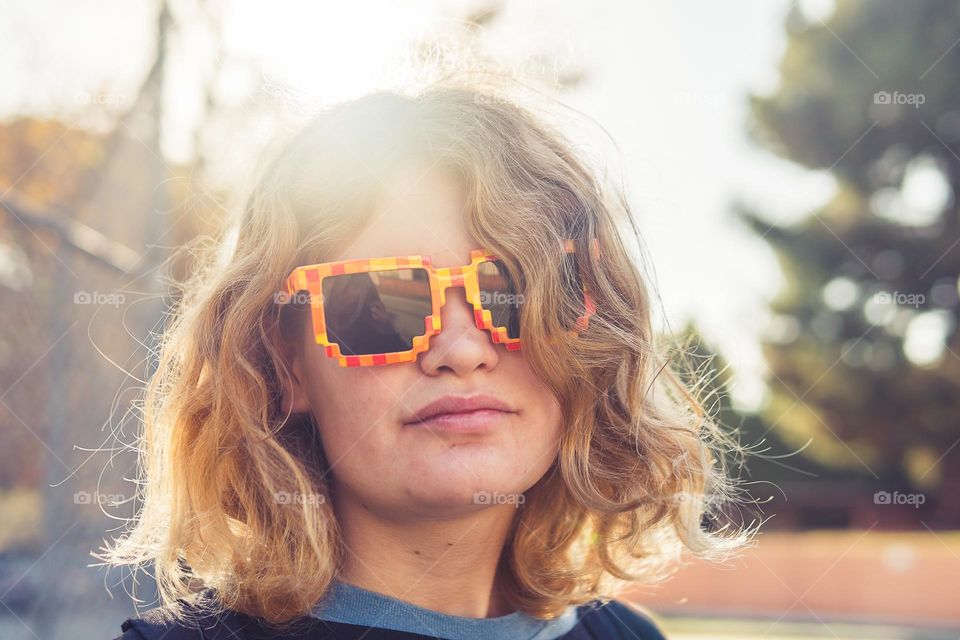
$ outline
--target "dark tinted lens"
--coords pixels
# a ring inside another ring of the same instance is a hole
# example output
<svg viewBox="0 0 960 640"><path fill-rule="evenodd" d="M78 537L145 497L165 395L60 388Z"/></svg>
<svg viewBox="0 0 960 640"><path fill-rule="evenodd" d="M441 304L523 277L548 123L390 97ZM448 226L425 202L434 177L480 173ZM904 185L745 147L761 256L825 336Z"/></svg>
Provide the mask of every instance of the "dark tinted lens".
<svg viewBox="0 0 960 640"><path fill-rule="evenodd" d="M493 324L498 327L506 327L509 338L519 338L520 328L520 314L522 306L522 295L516 293L513 283L506 269L500 262L488 261L478 264L478 275L481 307L491 312Z"/></svg>
<svg viewBox="0 0 960 640"><path fill-rule="evenodd" d="M322 282L324 313L328 340L339 345L343 355L365 355L406 351L412 348L412 338L426 334L424 319L432 314L431 290L427 273L424 269L399 269L386 271L328 276Z"/></svg>
<svg viewBox="0 0 960 640"><path fill-rule="evenodd" d="M494 325L507 328L508 334L511 338L518 338L520 330L520 313L523 301L522 294L518 294L506 269L500 262L490 261L478 265L481 305L491 313ZM565 265L561 274L564 290L568 294L562 305L561 326L568 330L576 327L577 321L585 312L583 289L575 254L570 253L565 255Z"/></svg>

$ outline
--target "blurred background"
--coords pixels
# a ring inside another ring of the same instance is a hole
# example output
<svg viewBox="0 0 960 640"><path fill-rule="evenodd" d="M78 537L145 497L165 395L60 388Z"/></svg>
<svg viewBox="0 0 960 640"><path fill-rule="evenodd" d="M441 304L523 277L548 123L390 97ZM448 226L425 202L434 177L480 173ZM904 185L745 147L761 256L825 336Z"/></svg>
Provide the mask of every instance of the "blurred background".
<svg viewBox="0 0 960 640"><path fill-rule="evenodd" d="M135 513L137 398L154 364L150 353L172 300L168 281L190 268L184 259L166 262L174 248L218 228L267 142L312 109L401 83L407 70L453 43L522 73L571 109L562 126L591 161L624 183L656 273L661 302L657 322L664 333L694 337L697 355L715 371L715 412L753 453L737 471L758 503L746 517L765 521L756 546L724 566L688 562L666 584L632 590L627 596L649 608L671 638L957 638L960 633L960 337L957 330L960 263L960 5L956 0L683 0L648 2L405 0L340 3L209 0L0 1L0 498L0 639L114 638L123 619L155 602L149 574L103 570L90 555Z"/></svg>

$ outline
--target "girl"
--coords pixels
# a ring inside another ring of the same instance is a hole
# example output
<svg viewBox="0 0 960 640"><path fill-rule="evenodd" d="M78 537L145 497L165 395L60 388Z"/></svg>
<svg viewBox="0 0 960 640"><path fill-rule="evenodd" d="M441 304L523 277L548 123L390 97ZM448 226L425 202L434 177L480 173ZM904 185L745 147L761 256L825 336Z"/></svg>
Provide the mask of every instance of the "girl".
<svg viewBox="0 0 960 640"><path fill-rule="evenodd" d="M413 95L378 93L327 110L291 137L268 163L247 201L229 259L213 260L187 283L162 347L160 366L149 386L142 440L143 504L133 528L100 556L114 565L152 563L164 606L122 624L123 638L443 638L447 639L662 638L651 618L639 609L611 600L620 585L661 576L684 550L711 557L745 542L746 532L713 532L701 522L729 489L722 460L711 453L719 431L668 364L651 328L651 294L620 233L637 233L624 198L600 184L559 134L498 92L446 81Z"/></svg>

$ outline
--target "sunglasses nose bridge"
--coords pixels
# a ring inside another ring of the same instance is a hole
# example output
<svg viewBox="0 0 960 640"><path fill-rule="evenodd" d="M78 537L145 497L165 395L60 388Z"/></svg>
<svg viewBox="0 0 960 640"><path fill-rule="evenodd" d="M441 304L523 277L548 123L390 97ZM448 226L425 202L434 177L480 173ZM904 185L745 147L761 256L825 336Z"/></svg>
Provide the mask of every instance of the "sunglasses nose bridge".
<svg viewBox="0 0 960 640"><path fill-rule="evenodd" d="M472 266L434 268L438 288L440 308L446 305L446 292L448 288L463 287L465 297L473 312L475 322L479 328L483 328L483 322L476 309L473 309L472 295L475 295L476 286L471 286L470 279L475 276L476 272Z"/></svg>
<svg viewBox="0 0 960 640"><path fill-rule="evenodd" d="M435 269L435 273L442 290L452 287L464 286L464 275L462 267L448 267Z"/></svg>
<svg viewBox="0 0 960 640"><path fill-rule="evenodd" d="M464 267L448 267L446 268L439 268L435 269L435 275L437 280L440 300L440 305L443 306L446 301L446 293L447 289L457 287L463 287L465 290L465 296L468 292L465 280L467 276ZM468 300L470 295L467 295Z"/></svg>

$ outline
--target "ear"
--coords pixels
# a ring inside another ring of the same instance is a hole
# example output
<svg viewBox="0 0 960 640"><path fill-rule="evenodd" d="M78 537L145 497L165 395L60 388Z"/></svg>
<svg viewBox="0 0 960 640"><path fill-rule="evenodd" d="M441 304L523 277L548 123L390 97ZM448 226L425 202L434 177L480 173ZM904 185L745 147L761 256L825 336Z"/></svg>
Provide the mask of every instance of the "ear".
<svg viewBox="0 0 960 640"><path fill-rule="evenodd" d="M282 394L281 410L286 414L308 413L311 409L308 395L306 391L306 378L304 374L304 365L301 353L290 341L285 340L282 347L283 359L286 366L286 371L280 371Z"/></svg>

